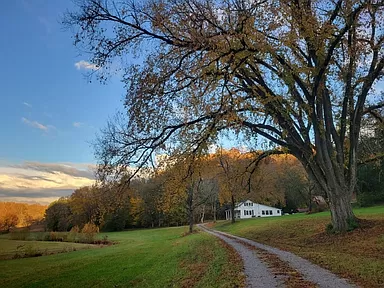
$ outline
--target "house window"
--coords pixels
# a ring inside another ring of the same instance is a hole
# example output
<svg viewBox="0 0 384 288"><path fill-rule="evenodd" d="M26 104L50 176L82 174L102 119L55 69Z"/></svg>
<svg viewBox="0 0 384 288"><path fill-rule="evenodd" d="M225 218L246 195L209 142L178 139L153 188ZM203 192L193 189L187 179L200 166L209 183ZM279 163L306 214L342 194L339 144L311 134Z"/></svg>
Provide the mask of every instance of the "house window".
<svg viewBox="0 0 384 288"><path fill-rule="evenodd" d="M252 216L254 216L254 210L252 210Z"/></svg>
<svg viewBox="0 0 384 288"><path fill-rule="evenodd" d="M263 209L262 211L262 215L265 215L265 211Z"/></svg>
<svg viewBox="0 0 384 288"><path fill-rule="evenodd" d="M277 210L277 214L280 214L280 210Z"/></svg>
<svg viewBox="0 0 384 288"><path fill-rule="evenodd" d="M250 206L253 206L253 203L250 203Z"/></svg>
<svg viewBox="0 0 384 288"><path fill-rule="evenodd" d="M272 210L269 211L270 215L274 215L273 214Z"/></svg>

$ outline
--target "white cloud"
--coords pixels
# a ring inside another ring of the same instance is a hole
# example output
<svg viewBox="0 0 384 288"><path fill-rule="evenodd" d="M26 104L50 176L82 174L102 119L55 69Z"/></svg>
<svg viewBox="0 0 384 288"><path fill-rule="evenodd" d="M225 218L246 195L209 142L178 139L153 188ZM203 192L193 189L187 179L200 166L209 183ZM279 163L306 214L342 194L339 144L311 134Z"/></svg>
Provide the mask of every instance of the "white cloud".
<svg viewBox="0 0 384 288"><path fill-rule="evenodd" d="M23 102L22 104L30 108L32 108L32 105L26 102Z"/></svg>
<svg viewBox="0 0 384 288"><path fill-rule="evenodd" d="M48 132L50 130L55 129L55 127L51 125L45 125L40 123L36 121L32 121L26 118L22 117L21 120L23 123L31 127L36 128L45 132Z"/></svg>
<svg viewBox="0 0 384 288"><path fill-rule="evenodd" d="M77 128L79 128L84 127L84 123L80 122L73 122L73 126Z"/></svg>
<svg viewBox="0 0 384 288"><path fill-rule="evenodd" d="M88 70L95 70L99 68L97 65L91 63L84 60L80 60L82 61L77 62L74 64L78 71L79 70L83 69Z"/></svg>

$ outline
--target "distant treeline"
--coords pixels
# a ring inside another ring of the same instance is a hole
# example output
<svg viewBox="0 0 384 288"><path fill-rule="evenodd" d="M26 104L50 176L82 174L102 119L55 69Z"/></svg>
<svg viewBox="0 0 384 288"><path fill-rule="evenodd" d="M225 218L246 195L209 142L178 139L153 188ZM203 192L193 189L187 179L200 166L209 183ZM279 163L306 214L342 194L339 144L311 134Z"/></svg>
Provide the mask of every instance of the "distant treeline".
<svg viewBox="0 0 384 288"><path fill-rule="evenodd" d="M176 226L189 224L191 216L194 223L206 220L224 219L225 209L230 209L232 196L236 202L247 199L283 209L285 213L295 212L300 208L314 212L327 209L314 201L319 195L296 159L289 155L275 155L262 160L256 172L252 175L250 191L244 187L244 171L252 157L235 149L231 149L207 156L195 169L198 171L195 182L185 179L183 170L186 166L179 163L164 166L162 170L149 178L132 180L128 186L124 178L117 182L102 186L83 187L74 191L70 196L59 199L48 206L8 202L0 202L0 231L7 231L13 227L25 227L37 222L43 223L46 229L52 231L68 231L77 225L80 229L87 223L95 224L103 231L119 231L127 228ZM384 202L384 160L362 164L358 171L357 201L362 207Z"/></svg>
<svg viewBox="0 0 384 288"><path fill-rule="evenodd" d="M212 220L224 218L224 211L230 208L232 198L237 202L247 199L261 203L282 208L287 212L294 211L298 208L310 206L311 198L315 194L299 162L290 155L275 155L263 160L256 172L249 176L245 170L254 159L254 155L247 153L243 153L236 149L226 150L222 149L214 154L208 155L195 165L194 174L187 179L185 175L187 168L184 162L168 159L168 163L157 173L146 179L138 179L131 181L129 187L125 183L124 178L118 182L101 187L96 186L79 188L69 197L62 198L50 205L46 212L46 223L48 230L59 231L67 231L76 226L81 227L87 223L93 223L105 231L115 231L133 227L151 227L174 226L189 224L192 216L194 223L208 219ZM251 184L251 190L247 189L248 179Z"/></svg>
<svg viewBox="0 0 384 288"><path fill-rule="evenodd" d="M7 231L14 227L24 227L32 225L34 223L43 221L44 216L47 206L38 204L30 204L10 202L0 202L0 231Z"/></svg>

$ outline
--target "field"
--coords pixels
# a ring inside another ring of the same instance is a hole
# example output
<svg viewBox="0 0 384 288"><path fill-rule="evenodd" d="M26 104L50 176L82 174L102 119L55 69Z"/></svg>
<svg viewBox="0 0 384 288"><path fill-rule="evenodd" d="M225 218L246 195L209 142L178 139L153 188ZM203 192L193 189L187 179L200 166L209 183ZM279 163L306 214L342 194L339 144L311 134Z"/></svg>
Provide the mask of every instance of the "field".
<svg viewBox="0 0 384 288"><path fill-rule="evenodd" d="M0 239L0 260L5 260L26 257L34 257L44 255L49 255L74 251L99 247L95 245L63 242L53 242L31 241L24 241L4 239Z"/></svg>
<svg viewBox="0 0 384 288"><path fill-rule="evenodd" d="M285 250L293 252L342 276L351 279L363 287L384 287L384 206L355 209L355 213L362 221L362 227L346 234L334 235L329 235L324 232L326 226L330 221L329 211L310 215L301 214L289 215L280 217L260 218L239 221L233 225L226 221L220 222L213 226L216 229L247 238Z"/></svg>
<svg viewBox="0 0 384 288"><path fill-rule="evenodd" d="M173 228L139 230L111 233L107 233L110 240L119 242L118 244L98 249L90 249L39 257L9 260L0 260L0 287L192 287L243 287L244 279L241 262L230 248L212 236L202 232L184 236L186 227ZM6 240L4 234L0 239L0 253L12 252L21 242L28 244L41 245L40 249L47 249L47 245L75 245L71 243L60 243ZM90 245L85 244L74 244L77 245Z"/></svg>

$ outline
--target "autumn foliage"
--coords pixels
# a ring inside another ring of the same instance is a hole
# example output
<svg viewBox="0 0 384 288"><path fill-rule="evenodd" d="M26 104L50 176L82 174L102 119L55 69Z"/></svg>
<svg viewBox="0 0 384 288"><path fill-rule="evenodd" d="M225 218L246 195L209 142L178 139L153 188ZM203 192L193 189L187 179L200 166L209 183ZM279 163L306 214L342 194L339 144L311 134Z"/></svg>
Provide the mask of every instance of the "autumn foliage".
<svg viewBox="0 0 384 288"><path fill-rule="evenodd" d="M24 227L29 226L34 223L42 220L47 206L38 204L30 204L11 202L0 202L0 231L9 231L10 228L17 227Z"/></svg>
<svg viewBox="0 0 384 288"><path fill-rule="evenodd" d="M146 178L137 178L131 181L128 187L123 178L108 186L98 186L84 187L76 190L69 197L60 199L49 206L45 215L48 230L57 231L73 231L73 229L86 230L92 225L104 231L117 231L132 227L154 227L183 225L196 223L208 219L223 219L225 210L246 199L263 204L284 208L290 202L288 211L308 206L309 195L306 194L309 183L304 170L296 158L289 154L273 155L262 160L255 167L255 160L262 151L244 152L234 148L228 150L220 148L213 153L202 155L191 162L191 158L163 157L163 162L155 172ZM285 175L296 175L290 180Z"/></svg>

